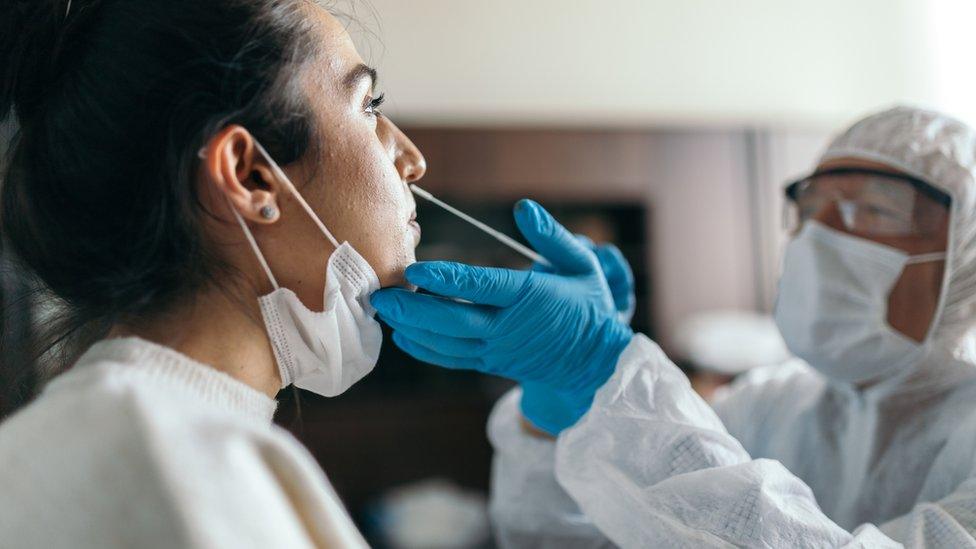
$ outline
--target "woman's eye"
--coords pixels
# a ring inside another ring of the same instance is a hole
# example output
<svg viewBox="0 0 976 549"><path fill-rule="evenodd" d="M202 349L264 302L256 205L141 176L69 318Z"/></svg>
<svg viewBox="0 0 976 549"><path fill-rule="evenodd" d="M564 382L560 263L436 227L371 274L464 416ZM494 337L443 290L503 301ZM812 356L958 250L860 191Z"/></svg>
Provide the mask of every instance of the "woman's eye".
<svg viewBox="0 0 976 549"><path fill-rule="evenodd" d="M385 94L380 94L377 98L367 97L367 101L365 107L365 113L372 115L380 115L382 114L379 109L385 100Z"/></svg>

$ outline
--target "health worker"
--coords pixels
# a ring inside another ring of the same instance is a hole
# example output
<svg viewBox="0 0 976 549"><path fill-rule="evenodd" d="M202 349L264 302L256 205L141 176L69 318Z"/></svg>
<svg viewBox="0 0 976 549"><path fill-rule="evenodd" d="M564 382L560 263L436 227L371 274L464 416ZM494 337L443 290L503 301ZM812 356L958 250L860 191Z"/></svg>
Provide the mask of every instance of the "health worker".
<svg viewBox="0 0 976 549"><path fill-rule="evenodd" d="M437 296L386 288L373 295L372 303L394 330L397 344L415 357L445 367L477 370L514 379L521 385L499 401L488 425L495 451L492 512L499 540L507 547L976 547L976 133L972 128L939 113L901 106L863 119L834 139L811 174L787 186L794 236L786 249L774 318L796 361L750 372L708 404L692 390L687 379L651 340L620 322L614 296L596 256L532 201L518 203L514 217L531 245L555 266L555 272L503 270L445 262L416 263L406 269L407 280Z"/></svg>

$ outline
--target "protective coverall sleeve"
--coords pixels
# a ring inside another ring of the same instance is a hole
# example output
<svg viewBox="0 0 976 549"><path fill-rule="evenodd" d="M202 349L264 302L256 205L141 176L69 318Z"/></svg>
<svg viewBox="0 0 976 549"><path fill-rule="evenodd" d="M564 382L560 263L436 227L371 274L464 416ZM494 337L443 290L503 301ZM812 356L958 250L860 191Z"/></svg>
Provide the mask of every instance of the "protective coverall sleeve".
<svg viewBox="0 0 976 549"><path fill-rule="evenodd" d="M934 502L925 502L917 504L909 513L880 526L880 530L889 537L901 541L906 548L976 548L976 478L971 477L946 497Z"/></svg>
<svg viewBox="0 0 976 549"><path fill-rule="evenodd" d="M846 532L821 512L810 488L777 461L751 458L741 444L729 434L715 412L692 390L686 378L649 339L637 335L621 356L615 374L597 393L593 406L577 425L560 435L556 450L556 475L560 484L601 531L621 547L901 547L871 524Z"/></svg>
<svg viewBox="0 0 976 549"><path fill-rule="evenodd" d="M496 405L488 422L488 434L495 451L493 462L490 510L496 540L502 548L528 548L591 549L615 547L589 520L557 482L554 471L556 445L554 440L532 435L522 429L519 402L523 393L519 387L507 393Z"/></svg>

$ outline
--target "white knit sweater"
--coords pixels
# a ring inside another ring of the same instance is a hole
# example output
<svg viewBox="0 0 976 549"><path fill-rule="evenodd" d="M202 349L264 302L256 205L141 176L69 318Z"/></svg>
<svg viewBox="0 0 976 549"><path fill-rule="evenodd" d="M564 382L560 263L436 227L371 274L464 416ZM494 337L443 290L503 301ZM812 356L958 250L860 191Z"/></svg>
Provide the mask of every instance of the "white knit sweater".
<svg viewBox="0 0 976 549"><path fill-rule="evenodd" d="M176 351L135 338L105 340L92 347L70 371L53 380L33 403L0 425L0 548L115 548L120 547L269 548L366 546L321 469L304 448L286 431L270 423L277 402L221 372L194 361Z"/></svg>

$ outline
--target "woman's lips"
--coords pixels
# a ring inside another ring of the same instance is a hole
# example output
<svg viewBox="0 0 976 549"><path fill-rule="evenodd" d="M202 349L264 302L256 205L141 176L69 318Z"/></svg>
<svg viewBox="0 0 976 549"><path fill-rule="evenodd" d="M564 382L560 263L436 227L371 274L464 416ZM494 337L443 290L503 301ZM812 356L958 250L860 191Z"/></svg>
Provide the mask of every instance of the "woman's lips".
<svg viewBox="0 0 976 549"><path fill-rule="evenodd" d="M421 239L422 232L421 227L419 223L416 219L416 212L413 212L410 217L407 224L414 233L415 246L418 245Z"/></svg>

